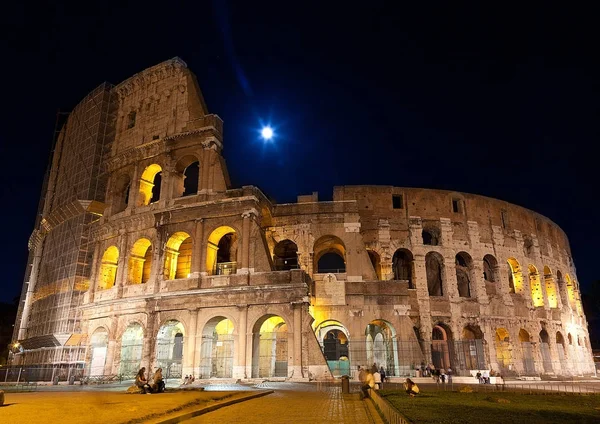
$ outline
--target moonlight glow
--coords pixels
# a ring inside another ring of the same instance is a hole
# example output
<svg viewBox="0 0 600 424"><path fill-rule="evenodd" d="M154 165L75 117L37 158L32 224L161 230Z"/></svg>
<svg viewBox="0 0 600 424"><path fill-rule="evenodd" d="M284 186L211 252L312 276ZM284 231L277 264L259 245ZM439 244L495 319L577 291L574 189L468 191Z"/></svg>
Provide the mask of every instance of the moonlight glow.
<svg viewBox="0 0 600 424"><path fill-rule="evenodd" d="M273 136L274 135L273 130L270 126L264 126L261 131L261 135L264 140L270 140Z"/></svg>

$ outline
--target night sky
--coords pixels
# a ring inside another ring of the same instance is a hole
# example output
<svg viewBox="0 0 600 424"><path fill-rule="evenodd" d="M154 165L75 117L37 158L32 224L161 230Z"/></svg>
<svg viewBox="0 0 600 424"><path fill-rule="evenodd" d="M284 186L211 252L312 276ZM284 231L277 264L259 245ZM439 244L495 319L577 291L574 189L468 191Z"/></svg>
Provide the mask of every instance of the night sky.
<svg viewBox="0 0 600 424"><path fill-rule="evenodd" d="M3 108L0 147L4 178L0 188L2 223L0 301L8 302L20 293L27 253L27 241L33 227L43 176L49 158L57 109L69 112L85 95L105 80L115 84L146 68L179 55L197 76L209 110L225 120L224 154L234 186L256 185L279 202L295 201L297 195L319 191L320 200L331 200L333 185L372 184L449 189L499 198L537 211L560 225L570 238L578 276L584 290L600 277L597 260L600 232L598 160L600 85L597 41L600 37L595 11L564 4L560 9L549 9L549 2L504 10L479 1L465 6L452 2L417 10L376 1L358 3L359 8L348 2L248 2L128 2L81 2L3 3L0 44L3 64ZM274 144L264 145L257 137L261 123L271 123L278 134Z"/></svg>

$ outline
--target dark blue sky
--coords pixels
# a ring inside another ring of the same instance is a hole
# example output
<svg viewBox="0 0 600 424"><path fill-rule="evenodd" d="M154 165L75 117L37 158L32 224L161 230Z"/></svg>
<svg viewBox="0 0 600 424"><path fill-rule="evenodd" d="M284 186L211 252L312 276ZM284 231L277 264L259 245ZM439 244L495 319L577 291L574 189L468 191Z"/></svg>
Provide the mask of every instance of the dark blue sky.
<svg viewBox="0 0 600 424"><path fill-rule="evenodd" d="M0 153L3 160L4 182L0 187L4 241L0 258L3 274L0 300L9 301L19 294L27 253L27 241L33 226L43 175L48 160L57 109L68 110L105 79L115 84L149 66L179 55L196 74L209 108L225 121L225 155L234 186L255 184L279 202L294 201L296 195L319 191L321 200L330 198L334 184L376 184L439 188L482 194L510 201L542 213L560 225L570 238L579 277L584 289L600 277L593 248L600 239L597 155L600 79L596 40L600 39L595 11L562 4L560 9L551 9L548 3L507 8L478 4L461 5L448 2L417 9L376 1L349 7L347 2L205 2L167 3L103 1L93 6L86 2L31 2L3 5L0 43L4 70L2 129L0 136ZM255 137L260 122L271 121L279 136L275 144L264 146Z"/></svg>

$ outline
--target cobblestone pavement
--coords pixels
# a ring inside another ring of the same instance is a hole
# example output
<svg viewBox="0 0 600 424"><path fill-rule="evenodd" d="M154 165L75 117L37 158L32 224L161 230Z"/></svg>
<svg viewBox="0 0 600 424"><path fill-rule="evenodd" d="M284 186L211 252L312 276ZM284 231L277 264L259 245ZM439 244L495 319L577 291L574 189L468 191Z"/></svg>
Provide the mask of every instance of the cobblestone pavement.
<svg viewBox="0 0 600 424"><path fill-rule="evenodd" d="M342 395L341 391L339 386L327 387L322 391L317 390L314 385L298 383L262 383L255 386L264 389L274 389L275 393L266 396L223 408L192 419L185 423L242 423L246 424L293 423L342 423L349 424L382 423L374 408L365 401L360 400L358 394Z"/></svg>

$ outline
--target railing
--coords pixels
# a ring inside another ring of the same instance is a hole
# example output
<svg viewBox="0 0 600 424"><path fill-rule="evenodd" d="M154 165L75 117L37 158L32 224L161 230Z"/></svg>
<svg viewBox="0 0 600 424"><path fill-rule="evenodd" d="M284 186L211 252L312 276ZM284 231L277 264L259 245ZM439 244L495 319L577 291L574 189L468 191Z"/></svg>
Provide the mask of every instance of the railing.
<svg viewBox="0 0 600 424"><path fill-rule="evenodd" d="M216 264L216 270L215 274L218 275L228 275L235 274L237 269L237 262L222 262Z"/></svg>
<svg viewBox="0 0 600 424"><path fill-rule="evenodd" d="M388 424L410 424L411 422L401 415L396 408L393 407L388 401L383 398L375 390L371 389L369 390L370 398L372 399L378 410Z"/></svg>

